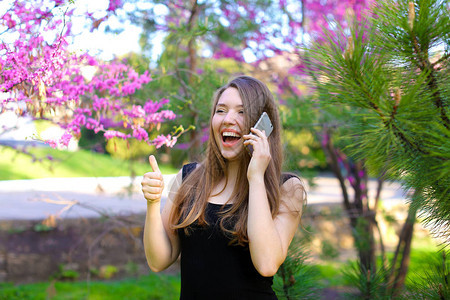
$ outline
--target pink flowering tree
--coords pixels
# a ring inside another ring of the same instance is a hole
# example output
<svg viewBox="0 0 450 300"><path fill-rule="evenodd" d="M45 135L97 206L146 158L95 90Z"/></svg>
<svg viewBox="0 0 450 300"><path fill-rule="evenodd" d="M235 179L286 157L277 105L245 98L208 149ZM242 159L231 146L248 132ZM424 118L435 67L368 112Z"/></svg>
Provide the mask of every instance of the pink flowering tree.
<svg viewBox="0 0 450 300"><path fill-rule="evenodd" d="M151 75L147 72L139 74L123 61L102 62L86 53L72 52L68 48L72 35L72 19L75 7L72 2L59 0L49 1L23 1L15 0L3 13L0 23L0 34L3 38L0 47L0 113L15 112L18 116L51 121L65 130L62 136L54 140L44 140L54 148L58 145L67 146L72 138L80 136L80 130L84 127L104 134L105 139L116 137L124 139L134 138L159 147L164 145L172 147L177 140L177 136L162 134L151 140L148 133L160 128L160 124L168 120L173 120L177 116L171 111L163 108L168 99L140 101L133 95L152 80ZM101 19L93 19L92 14L86 14L86 20L91 21L91 31L95 29L121 6L121 1L110 1ZM11 129L7 125L0 129L0 134Z"/></svg>

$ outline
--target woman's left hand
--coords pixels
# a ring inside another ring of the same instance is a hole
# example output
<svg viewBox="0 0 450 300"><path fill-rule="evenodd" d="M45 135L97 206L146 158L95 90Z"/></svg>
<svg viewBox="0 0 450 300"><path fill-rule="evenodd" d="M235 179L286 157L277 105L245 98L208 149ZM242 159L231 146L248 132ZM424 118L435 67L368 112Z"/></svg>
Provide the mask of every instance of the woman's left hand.
<svg viewBox="0 0 450 300"><path fill-rule="evenodd" d="M253 149L253 153L248 168L247 172L247 176L249 180L255 176L263 176L269 163L271 159L270 147L268 141L268 139L264 132L254 128L250 128L253 134L244 135L243 138L245 139L244 144L245 146L252 145Z"/></svg>

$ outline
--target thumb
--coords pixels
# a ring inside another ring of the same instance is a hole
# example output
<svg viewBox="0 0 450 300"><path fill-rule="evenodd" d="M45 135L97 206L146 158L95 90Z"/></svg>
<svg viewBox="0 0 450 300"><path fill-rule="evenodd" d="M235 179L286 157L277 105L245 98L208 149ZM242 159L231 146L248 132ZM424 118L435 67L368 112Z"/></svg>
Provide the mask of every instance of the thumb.
<svg viewBox="0 0 450 300"><path fill-rule="evenodd" d="M149 157L149 161L150 165L152 168L153 172L157 172L161 173L160 168L159 170L158 164L154 155L150 155Z"/></svg>

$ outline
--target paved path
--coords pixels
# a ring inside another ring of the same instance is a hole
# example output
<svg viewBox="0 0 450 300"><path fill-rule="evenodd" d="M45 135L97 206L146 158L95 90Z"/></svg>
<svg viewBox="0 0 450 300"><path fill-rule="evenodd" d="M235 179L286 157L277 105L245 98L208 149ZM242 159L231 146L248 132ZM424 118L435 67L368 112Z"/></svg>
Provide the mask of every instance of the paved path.
<svg viewBox="0 0 450 300"><path fill-rule="evenodd" d="M0 181L0 220L42 220L52 214L62 218L97 217L103 212L113 214L145 213L146 203L140 191L140 184L142 177L136 177L134 181L127 177L109 177L107 178L52 178L28 180ZM334 177L320 176L315 179L316 186L312 188L307 187L308 195L308 204L325 204L338 203L342 201L341 192L337 181ZM386 183L382 195L382 201L387 202L393 202L404 201L403 193L399 185L395 183ZM166 175L165 180L166 184L171 181L174 175ZM369 185L370 190L374 192L376 184L372 181ZM163 201L167 198L165 190Z"/></svg>

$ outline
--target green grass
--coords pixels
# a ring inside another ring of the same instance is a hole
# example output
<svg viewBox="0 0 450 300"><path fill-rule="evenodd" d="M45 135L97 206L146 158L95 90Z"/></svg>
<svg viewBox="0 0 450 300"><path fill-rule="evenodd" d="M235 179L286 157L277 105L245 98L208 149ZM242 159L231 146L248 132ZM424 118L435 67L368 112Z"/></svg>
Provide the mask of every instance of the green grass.
<svg viewBox="0 0 450 300"><path fill-rule="evenodd" d="M344 286L348 284L344 277L342 273L342 269L346 267L346 263L336 263L330 262L328 263L323 263L315 265L314 266L319 274L320 282L321 286L326 287L331 287Z"/></svg>
<svg viewBox="0 0 450 300"><path fill-rule="evenodd" d="M71 299L75 300L84 299L94 300L101 299L115 300L132 299L151 299L170 300L179 299L180 287L180 276L170 275L151 274L137 278L114 281L91 281L90 283L84 282L50 282L19 285L15 285L8 283L0 283L0 300L31 299L35 300L46 299L58 300L63 299L67 300Z"/></svg>
<svg viewBox="0 0 450 300"><path fill-rule="evenodd" d="M406 284L412 280L417 280L424 277L425 271L429 271L430 262L431 258L436 256L441 247L438 246L437 242L429 236L427 237L415 237L412 243L412 247L410 255L410 260L409 267L406 279ZM356 262L356 257L355 259L347 262L331 261L325 261L313 266L319 271L322 285L330 287L347 286L350 284L343 274L342 270L348 269L350 265ZM394 254L392 251L386 254L389 262L392 259ZM381 258L378 256L378 267L381 267Z"/></svg>
<svg viewBox="0 0 450 300"><path fill-rule="evenodd" d="M37 161L33 161L32 157L9 148L0 146L0 180L34 179L39 178L78 177L103 177L130 176L133 172L137 175L141 175L151 170L148 161L134 162L122 160L105 155L85 150L80 150L75 152L63 151L50 148L36 148L28 150L36 157ZM178 170L168 165L159 165L163 174L169 174L176 173ZM52 160L47 159L48 156L52 156Z"/></svg>

